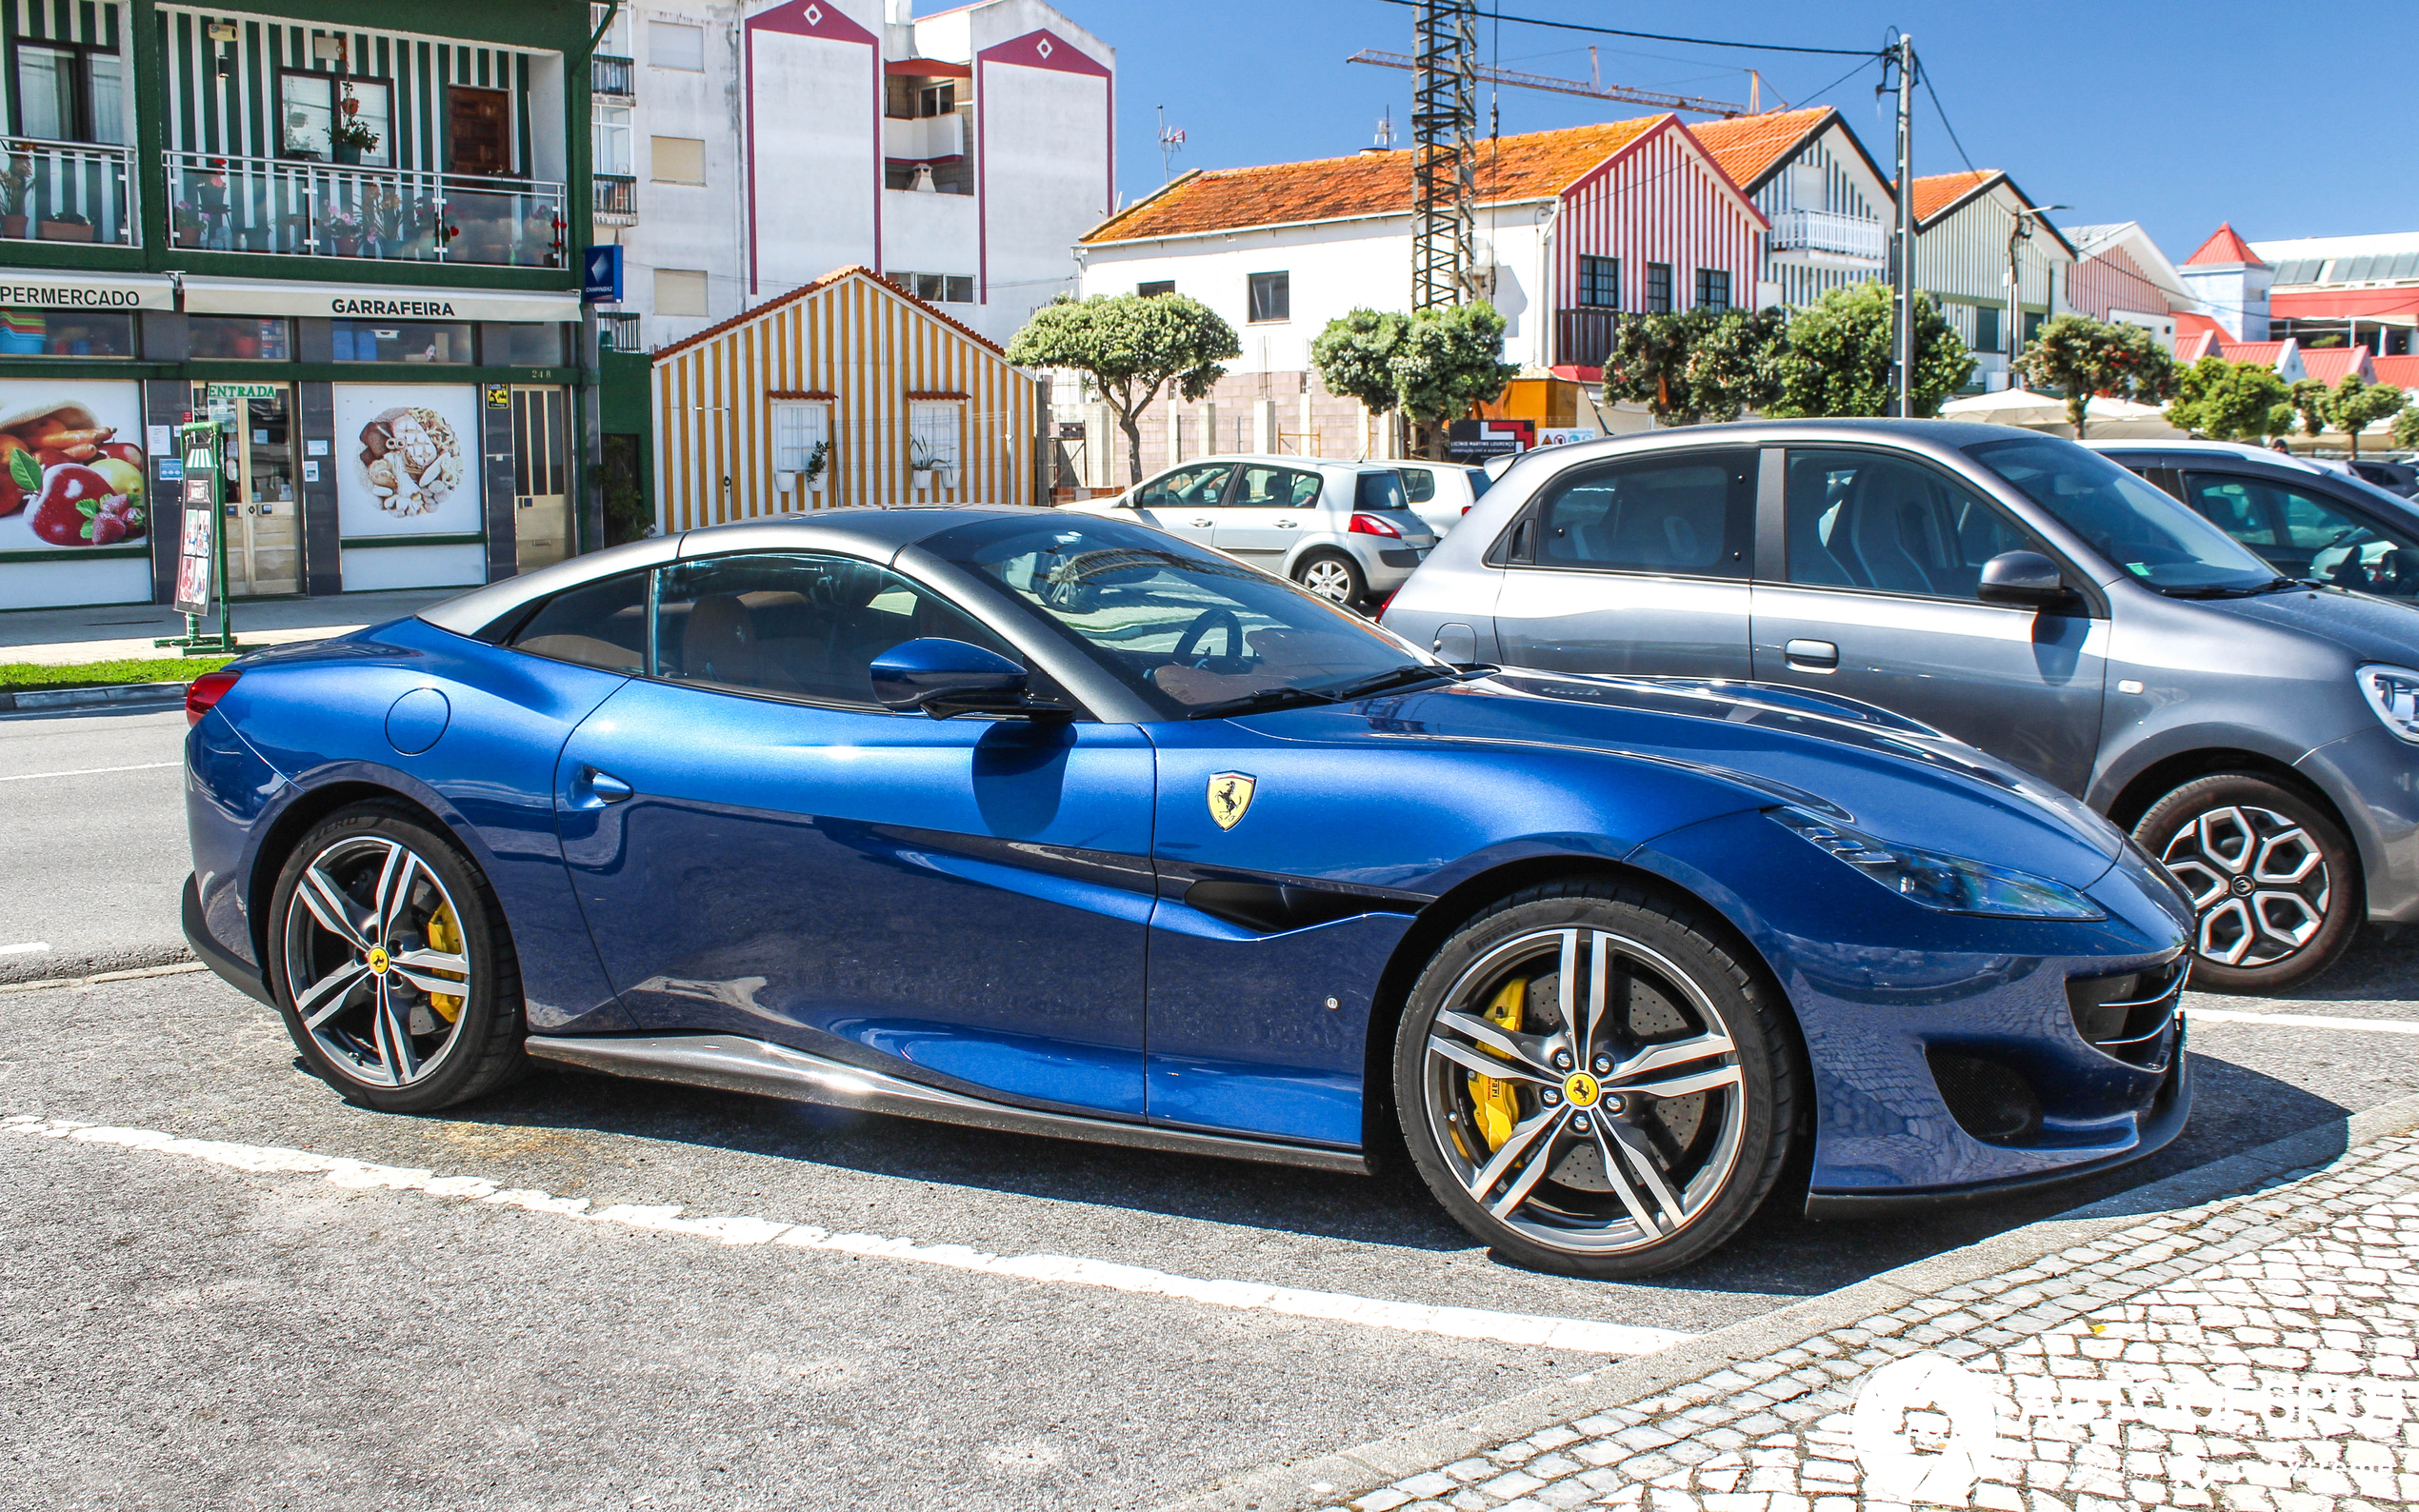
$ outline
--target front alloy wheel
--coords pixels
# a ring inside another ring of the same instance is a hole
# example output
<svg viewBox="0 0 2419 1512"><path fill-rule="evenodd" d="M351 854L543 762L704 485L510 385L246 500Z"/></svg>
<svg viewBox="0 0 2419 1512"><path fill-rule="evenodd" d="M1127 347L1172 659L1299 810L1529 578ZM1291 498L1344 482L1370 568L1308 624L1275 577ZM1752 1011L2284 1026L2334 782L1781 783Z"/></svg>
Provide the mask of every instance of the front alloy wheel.
<svg viewBox="0 0 2419 1512"><path fill-rule="evenodd" d="M2277 991L2307 980L2332 965L2352 941L2363 906L2356 855L2334 820L2294 791L2249 774L2223 774L2188 783L2160 800L2135 828L2135 839L2163 864L2190 900L2195 915L2195 985L2204 990L2250 993Z"/></svg>
<svg viewBox="0 0 2419 1512"><path fill-rule="evenodd" d="M1414 1162L1443 1204L1476 1236L1528 1263L1595 1276L1641 1276L1696 1260L1729 1237L1763 1199L1788 1149L1790 1085L1767 994L1718 941L1654 898L1607 885L1575 884L1526 893L1467 925L1423 975L1398 1041L1398 1104Z"/></svg>

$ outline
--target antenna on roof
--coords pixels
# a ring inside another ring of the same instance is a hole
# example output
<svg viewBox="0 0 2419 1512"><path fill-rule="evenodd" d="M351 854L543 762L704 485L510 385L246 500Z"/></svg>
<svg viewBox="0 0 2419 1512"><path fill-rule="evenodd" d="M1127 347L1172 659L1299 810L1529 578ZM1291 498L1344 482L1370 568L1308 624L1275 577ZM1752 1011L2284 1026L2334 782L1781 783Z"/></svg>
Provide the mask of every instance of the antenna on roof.
<svg viewBox="0 0 2419 1512"><path fill-rule="evenodd" d="M1377 124L1373 145L1381 149L1390 149L1397 131L1390 121L1390 103Z"/></svg>
<svg viewBox="0 0 2419 1512"><path fill-rule="evenodd" d="M1185 131L1179 128L1171 128L1166 123L1164 104L1157 108L1159 124L1157 137L1163 159L1163 183L1172 178L1171 157L1181 151L1187 139Z"/></svg>

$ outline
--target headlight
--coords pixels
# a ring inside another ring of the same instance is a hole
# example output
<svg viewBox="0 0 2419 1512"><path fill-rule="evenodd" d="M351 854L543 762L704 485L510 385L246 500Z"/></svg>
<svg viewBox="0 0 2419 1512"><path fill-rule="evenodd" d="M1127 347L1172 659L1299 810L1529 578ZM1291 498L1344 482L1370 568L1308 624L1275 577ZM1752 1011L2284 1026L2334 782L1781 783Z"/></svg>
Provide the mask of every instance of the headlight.
<svg viewBox="0 0 2419 1512"><path fill-rule="evenodd" d="M2389 665L2373 664L2361 666L2355 674L2358 686L2374 713L2393 734L2407 743L2419 745L2419 671Z"/></svg>
<svg viewBox="0 0 2419 1512"><path fill-rule="evenodd" d="M1964 858L1877 840L1847 826L1793 806L1765 810L1774 821L1902 898L1939 911L1994 917L2090 921L2106 918L2104 911L2076 890L2052 880Z"/></svg>

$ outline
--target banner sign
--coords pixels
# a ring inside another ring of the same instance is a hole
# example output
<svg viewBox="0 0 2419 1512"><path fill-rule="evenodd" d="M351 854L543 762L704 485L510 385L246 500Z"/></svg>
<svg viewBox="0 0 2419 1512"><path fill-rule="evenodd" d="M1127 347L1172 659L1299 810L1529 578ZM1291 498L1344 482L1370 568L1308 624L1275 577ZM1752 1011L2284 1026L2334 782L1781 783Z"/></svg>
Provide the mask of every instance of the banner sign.
<svg viewBox="0 0 2419 1512"><path fill-rule="evenodd" d="M1468 465L1483 463L1491 458L1525 451L1536 445L1534 422L1524 419L1461 420L1449 423L1448 452L1451 461Z"/></svg>
<svg viewBox="0 0 2419 1512"><path fill-rule="evenodd" d="M196 448L188 460L191 471L184 480L184 507L173 607L182 613L198 616L207 612L211 595L216 534L219 525L215 495L215 474L206 448Z"/></svg>

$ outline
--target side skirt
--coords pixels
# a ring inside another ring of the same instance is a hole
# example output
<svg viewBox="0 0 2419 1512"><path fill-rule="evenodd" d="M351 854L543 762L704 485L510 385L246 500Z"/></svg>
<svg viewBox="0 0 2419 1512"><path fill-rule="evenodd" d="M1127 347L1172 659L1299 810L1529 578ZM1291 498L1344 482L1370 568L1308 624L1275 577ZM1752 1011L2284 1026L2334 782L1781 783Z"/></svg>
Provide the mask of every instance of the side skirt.
<svg viewBox="0 0 2419 1512"><path fill-rule="evenodd" d="M527 1037L524 1049L531 1056L610 1074L709 1087L1018 1133L1366 1175L1371 1167L1358 1152L1198 1133L1025 1108L962 1095L848 1064L768 1042L722 1033L628 1037Z"/></svg>

